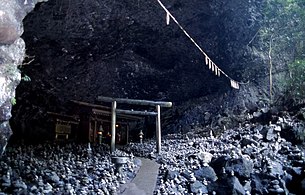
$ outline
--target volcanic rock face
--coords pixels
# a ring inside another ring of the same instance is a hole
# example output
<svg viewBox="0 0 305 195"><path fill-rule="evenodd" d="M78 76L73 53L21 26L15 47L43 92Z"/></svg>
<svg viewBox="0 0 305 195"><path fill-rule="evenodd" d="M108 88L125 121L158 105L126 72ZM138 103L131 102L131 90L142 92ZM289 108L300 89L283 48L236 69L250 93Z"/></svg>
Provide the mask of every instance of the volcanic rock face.
<svg viewBox="0 0 305 195"><path fill-rule="evenodd" d="M130 0L132 1L91 0L73 3L67 0L52 0L37 7L24 21L25 29L24 38L27 44L27 52L34 60L30 65L23 68L22 72L33 78L31 83L22 83L18 89L18 96L14 123L18 121L24 125L17 124L16 129L25 129L35 131L36 125L42 128L45 123L41 124L46 118L46 111L63 112L67 101L74 99L90 102L94 102L98 95L159 100L168 100L176 102L183 102L187 100L204 96L208 94L215 94L218 104L207 109L215 110L219 109L221 105L234 106L247 103L248 99L243 96L245 91L251 102L255 98L257 86L244 87L240 94L230 93L229 80L224 77L217 78L206 66L203 57L197 49L176 25L172 20L168 27L165 22L165 12L156 1ZM244 78L242 72L249 67L265 66L259 57L254 59L247 45L258 30L261 17L261 6L260 1L225 2L221 1L169 1L162 1L184 27L204 49L215 63L236 80L249 80ZM182 114L182 123L189 123L183 118L190 113ZM209 103L202 99L198 104ZM198 119L191 117L191 123ZM232 99L237 94L240 98ZM217 95L226 93L231 95ZM260 77L263 81L266 77ZM26 115L19 114L26 112Z"/></svg>
<svg viewBox="0 0 305 195"><path fill-rule="evenodd" d="M21 79L21 75L16 66L21 65L24 58L25 52L25 45L24 41L20 37L23 32L23 26L22 21L26 14L33 9L35 5L40 0L2 0L0 3L0 153L1 155L6 145L7 141L12 133L8 120L11 118L11 114L12 102L15 102L15 90Z"/></svg>
<svg viewBox="0 0 305 195"><path fill-rule="evenodd" d="M119 2L90 0L83 3L71 4L67 1L60 1L56 0L43 5L25 21L25 25L29 31L25 34L25 38L29 44L29 52L36 57L36 65L44 68L38 75L47 75L52 86L48 87L53 89L57 97L60 92L62 100L76 98L93 102L98 94L109 96L136 98L169 99L173 101L181 101L191 98L198 97L220 90L227 90L228 85L221 79L216 79L204 65L202 56L174 23L169 26L164 25L164 12L156 2L138 1ZM188 2L171 2L163 1L178 19L203 46L216 63L223 64L223 69L230 69L233 60L239 59L241 45L245 46L250 37L244 36L235 37L237 32L242 30L245 35L257 30L258 26L255 22L249 27L244 20L257 19L253 16L259 11L255 4L243 3L239 5L200 1ZM232 12L237 6L244 11L243 17ZM233 42L240 45L232 48ZM255 13L249 12L249 8L253 9ZM238 23L238 28L231 23ZM41 55L39 51L47 52ZM226 20L220 20L225 16ZM35 71L32 75L36 77ZM217 21L221 21L218 25Z"/></svg>

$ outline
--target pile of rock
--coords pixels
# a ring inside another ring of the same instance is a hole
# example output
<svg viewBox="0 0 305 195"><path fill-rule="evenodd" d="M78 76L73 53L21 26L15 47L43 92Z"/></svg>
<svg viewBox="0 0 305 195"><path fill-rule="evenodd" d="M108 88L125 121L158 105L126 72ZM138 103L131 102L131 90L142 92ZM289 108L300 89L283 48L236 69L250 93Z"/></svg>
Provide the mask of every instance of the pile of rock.
<svg viewBox="0 0 305 195"><path fill-rule="evenodd" d="M305 182L305 164L304 151L281 137L282 125L269 123L269 125L248 125L235 129L225 131L219 138L210 137L204 138L199 138L171 139L163 140L162 147L162 152L157 156L157 160L160 164L158 184L155 193L158 194L257 194L287 194L288 192L297 194L305 190L301 184ZM131 144L129 150L139 155L149 157L150 153L155 151L155 143L153 140L140 144Z"/></svg>
<svg viewBox="0 0 305 195"><path fill-rule="evenodd" d="M47 194L51 193L58 194L116 194L120 192L120 184L130 180L135 176L135 171L138 167L134 163L133 156L124 152L119 152L119 156L126 156L130 158L122 168L123 174L119 174L115 169L115 165L111 161L111 156L109 152L109 147L105 146L95 146L91 147L86 145L81 145L69 144L61 146L50 144L33 146L25 146L9 147L0 162L0 175L3 175L0 179L0 192L11 194Z"/></svg>
<svg viewBox="0 0 305 195"><path fill-rule="evenodd" d="M134 159L134 155L155 159L160 165L155 194L286 194L290 193L299 194L305 191L305 164L304 149L287 141L281 135L285 129L280 123L264 125L247 125L235 129L227 130L216 139L211 132L209 137L202 138L194 135L190 138L186 135L182 140L180 135L171 135L171 139L163 139L162 144L162 150L159 155L155 155L156 149L155 140L147 140L143 143L132 143L122 148L125 152L117 150L115 156L129 156L130 159ZM137 161L129 160L124 166L119 165L120 171L116 171L109 151L109 147L104 145L97 146L69 144L62 146L50 144L33 146L20 146L8 148L0 162L1 186L0 191L11 194L18 193L46 194L50 193L83 194L120 194L120 184L133 178L140 165Z"/></svg>

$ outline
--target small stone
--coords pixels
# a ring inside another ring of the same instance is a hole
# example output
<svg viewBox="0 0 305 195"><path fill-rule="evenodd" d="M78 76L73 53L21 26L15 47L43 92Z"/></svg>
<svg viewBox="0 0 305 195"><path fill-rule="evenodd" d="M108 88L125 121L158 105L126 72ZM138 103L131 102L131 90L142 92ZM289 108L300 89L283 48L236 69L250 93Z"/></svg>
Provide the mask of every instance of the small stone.
<svg viewBox="0 0 305 195"><path fill-rule="evenodd" d="M25 189L27 189L27 185L22 181L19 180L15 181L13 183L14 188Z"/></svg>
<svg viewBox="0 0 305 195"><path fill-rule="evenodd" d="M197 155L198 157L201 161L203 164L209 164L211 162L213 155L211 153L207 152L201 152Z"/></svg>
<svg viewBox="0 0 305 195"><path fill-rule="evenodd" d="M9 181L5 181L2 183L2 187L10 187L11 186L11 182Z"/></svg>
<svg viewBox="0 0 305 195"><path fill-rule="evenodd" d="M61 180L60 179L56 173L54 172L52 172L50 178L51 181L55 183L57 183Z"/></svg>
<svg viewBox="0 0 305 195"><path fill-rule="evenodd" d="M52 184L47 183L44 188L43 193L46 194L51 193L53 189L54 188L50 185Z"/></svg>
<svg viewBox="0 0 305 195"><path fill-rule="evenodd" d="M207 194L208 192L208 191L207 187L202 184L201 182L197 181L193 183L192 183L190 187L191 188L191 192L195 194Z"/></svg>
<svg viewBox="0 0 305 195"><path fill-rule="evenodd" d="M273 180L272 182L271 180L271 184L275 185L279 185L281 183L277 180Z"/></svg>
<svg viewBox="0 0 305 195"><path fill-rule="evenodd" d="M38 190L37 186L35 185L33 185L30 189L31 192L34 192Z"/></svg>
<svg viewBox="0 0 305 195"><path fill-rule="evenodd" d="M176 170L168 170L167 175L167 179L171 180L175 178L177 178L177 177L179 174L180 173Z"/></svg>
<svg viewBox="0 0 305 195"><path fill-rule="evenodd" d="M280 188L273 189L275 188L269 189L270 192L280 194L284 194L285 192L285 190L284 189L279 187Z"/></svg>
<svg viewBox="0 0 305 195"><path fill-rule="evenodd" d="M195 182L197 180L195 176L194 177L194 173L191 173L189 181L191 182Z"/></svg>
<svg viewBox="0 0 305 195"><path fill-rule="evenodd" d="M285 190L283 188L280 188L276 189L277 194L278 193L282 193L280 194L285 193Z"/></svg>

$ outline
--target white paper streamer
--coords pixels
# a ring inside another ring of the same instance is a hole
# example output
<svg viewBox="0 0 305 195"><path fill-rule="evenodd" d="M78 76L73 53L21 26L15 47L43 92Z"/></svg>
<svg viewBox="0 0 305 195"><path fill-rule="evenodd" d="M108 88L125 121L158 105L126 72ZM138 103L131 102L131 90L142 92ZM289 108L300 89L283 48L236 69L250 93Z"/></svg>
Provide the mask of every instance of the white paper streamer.
<svg viewBox="0 0 305 195"><path fill-rule="evenodd" d="M209 62L209 59L206 55L205 58L205 62L207 66Z"/></svg>
<svg viewBox="0 0 305 195"><path fill-rule="evenodd" d="M167 11L166 18L166 24L169 25L170 21L170 16L168 12Z"/></svg>
<svg viewBox="0 0 305 195"><path fill-rule="evenodd" d="M234 80L230 80L231 84L231 88L232 87L236 89L239 89L239 84L235 81Z"/></svg>

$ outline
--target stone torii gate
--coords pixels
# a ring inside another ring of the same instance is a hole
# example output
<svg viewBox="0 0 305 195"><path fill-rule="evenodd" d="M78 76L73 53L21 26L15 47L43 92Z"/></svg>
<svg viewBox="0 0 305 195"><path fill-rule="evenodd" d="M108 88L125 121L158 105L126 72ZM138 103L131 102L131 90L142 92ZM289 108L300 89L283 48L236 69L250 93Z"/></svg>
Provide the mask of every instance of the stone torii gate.
<svg viewBox="0 0 305 195"><path fill-rule="evenodd" d="M132 99L120 98L115 98L100 96L98 96L97 100L103 102L112 102L111 117L111 152L115 152L115 147L116 125L116 113L135 115L154 116L156 117L156 136L157 148L157 152L158 154L161 150L161 107L172 107L172 102L153 101L145 100ZM127 104L140 105L149 106L153 106L157 109L156 110L155 112L142 111L129 110L117 109L117 105L118 103Z"/></svg>

